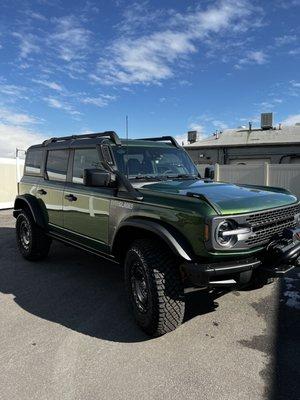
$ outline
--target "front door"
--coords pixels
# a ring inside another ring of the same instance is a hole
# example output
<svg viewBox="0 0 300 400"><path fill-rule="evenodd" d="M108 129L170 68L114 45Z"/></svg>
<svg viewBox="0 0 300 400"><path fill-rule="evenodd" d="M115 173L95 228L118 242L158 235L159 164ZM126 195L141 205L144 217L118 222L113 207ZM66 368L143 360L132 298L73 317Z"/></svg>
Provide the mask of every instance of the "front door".
<svg viewBox="0 0 300 400"><path fill-rule="evenodd" d="M84 169L93 168L101 168L98 152L96 148L84 148L80 149L74 149L71 160L73 164L71 176L65 187L63 199L64 228L72 237L76 241L99 251L108 252L108 230L110 201L113 195L113 189L105 188L88 187L83 185L83 179Z"/></svg>

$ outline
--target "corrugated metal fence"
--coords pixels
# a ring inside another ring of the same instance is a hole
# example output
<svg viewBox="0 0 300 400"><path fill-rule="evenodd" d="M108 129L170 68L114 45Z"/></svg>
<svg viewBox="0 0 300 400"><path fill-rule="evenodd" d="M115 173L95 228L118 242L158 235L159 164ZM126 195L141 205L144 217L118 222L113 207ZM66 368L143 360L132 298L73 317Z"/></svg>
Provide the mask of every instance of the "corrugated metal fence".
<svg viewBox="0 0 300 400"><path fill-rule="evenodd" d="M261 165L223 165L215 164L215 180L220 181L233 183L258 185L280 187L287 189L296 195L300 200L300 164L270 164L266 163ZM208 165L198 165L198 169L202 176L204 176L205 169Z"/></svg>

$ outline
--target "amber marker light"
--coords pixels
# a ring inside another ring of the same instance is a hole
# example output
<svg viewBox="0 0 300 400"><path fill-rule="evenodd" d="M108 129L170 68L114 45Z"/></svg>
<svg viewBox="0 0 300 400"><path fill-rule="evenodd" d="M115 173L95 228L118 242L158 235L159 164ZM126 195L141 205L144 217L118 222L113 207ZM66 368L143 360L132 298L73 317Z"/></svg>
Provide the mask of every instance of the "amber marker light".
<svg viewBox="0 0 300 400"><path fill-rule="evenodd" d="M204 237L205 241L208 241L209 239L209 226L210 225L206 224L204 226Z"/></svg>

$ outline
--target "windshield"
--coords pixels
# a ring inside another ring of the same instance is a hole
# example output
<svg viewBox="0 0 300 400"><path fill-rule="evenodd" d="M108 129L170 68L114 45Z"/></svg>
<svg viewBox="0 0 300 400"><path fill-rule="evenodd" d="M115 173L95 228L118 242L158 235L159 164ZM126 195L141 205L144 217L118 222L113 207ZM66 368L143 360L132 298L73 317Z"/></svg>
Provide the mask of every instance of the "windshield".
<svg viewBox="0 0 300 400"><path fill-rule="evenodd" d="M160 179L173 177L190 178L194 178L198 176L198 171L185 151L174 147L150 147L128 146L128 148L124 147L115 147L113 149L117 165L119 170L131 179L154 178L160 178Z"/></svg>

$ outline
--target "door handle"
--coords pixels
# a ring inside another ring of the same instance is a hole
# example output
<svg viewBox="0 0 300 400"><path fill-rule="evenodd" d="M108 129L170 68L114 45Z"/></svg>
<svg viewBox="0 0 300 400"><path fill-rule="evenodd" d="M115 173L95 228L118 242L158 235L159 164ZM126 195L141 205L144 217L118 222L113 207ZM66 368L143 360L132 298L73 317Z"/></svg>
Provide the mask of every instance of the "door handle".
<svg viewBox="0 0 300 400"><path fill-rule="evenodd" d="M45 195L48 193L43 189L39 189L38 191L37 189L37 193L41 195Z"/></svg>
<svg viewBox="0 0 300 400"><path fill-rule="evenodd" d="M71 202L74 201L78 200L77 199L77 197L72 194L67 194L69 195L65 195L65 199Z"/></svg>

